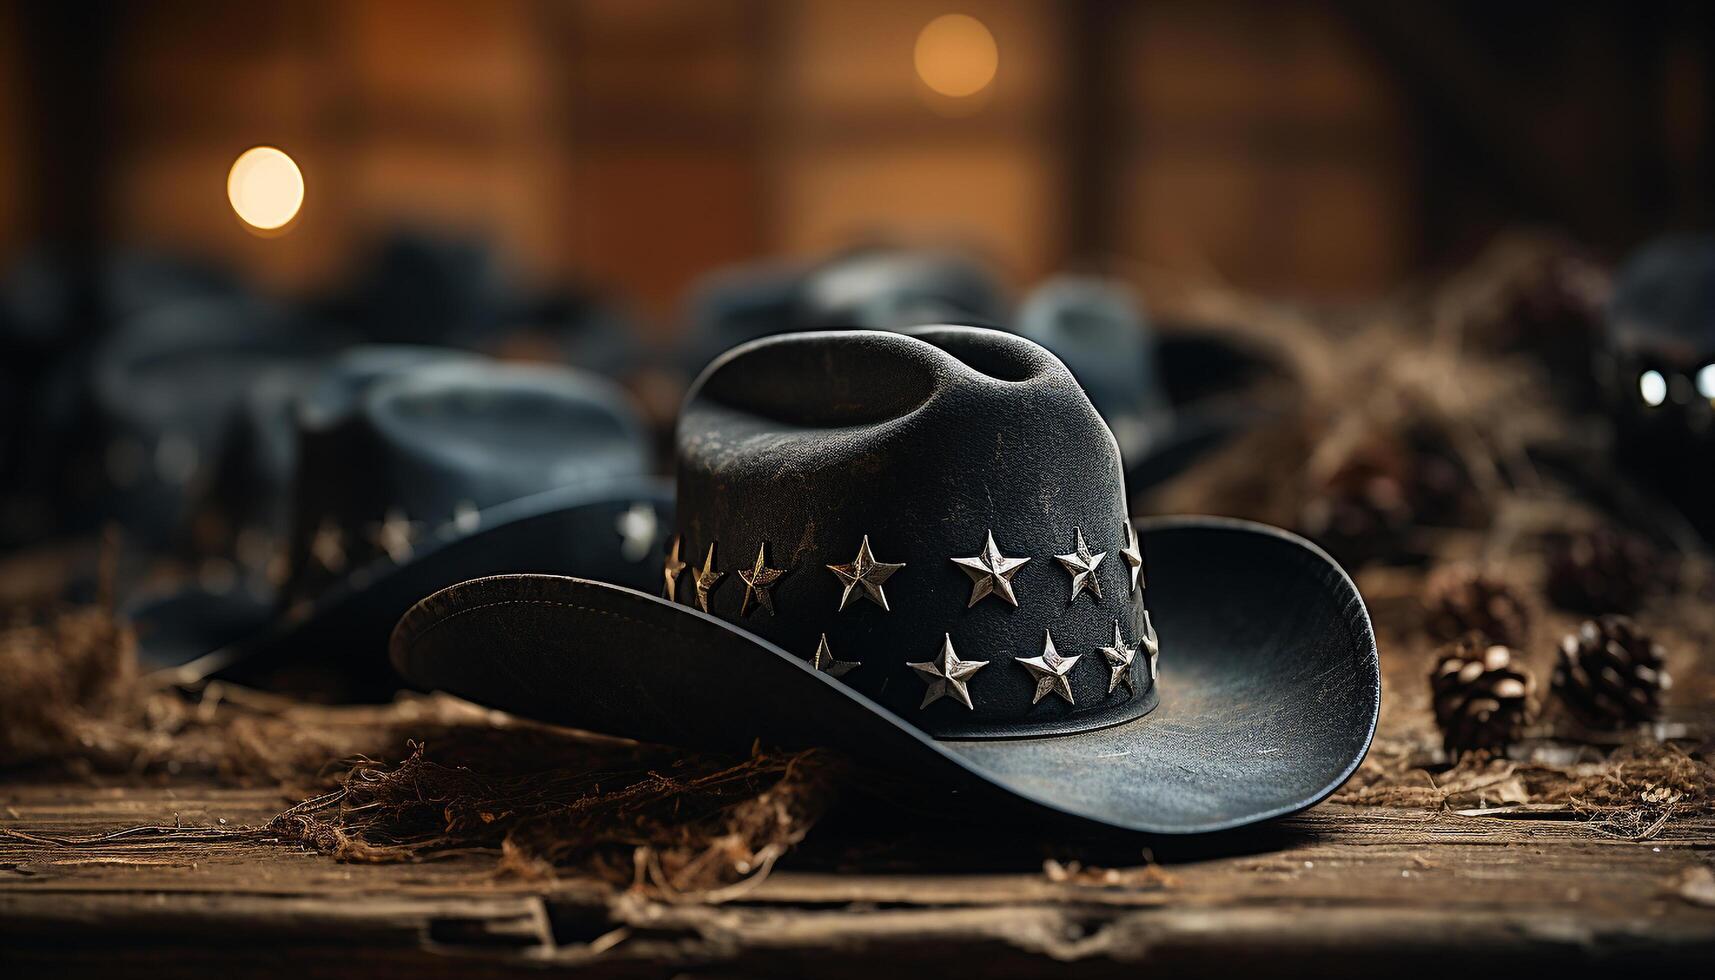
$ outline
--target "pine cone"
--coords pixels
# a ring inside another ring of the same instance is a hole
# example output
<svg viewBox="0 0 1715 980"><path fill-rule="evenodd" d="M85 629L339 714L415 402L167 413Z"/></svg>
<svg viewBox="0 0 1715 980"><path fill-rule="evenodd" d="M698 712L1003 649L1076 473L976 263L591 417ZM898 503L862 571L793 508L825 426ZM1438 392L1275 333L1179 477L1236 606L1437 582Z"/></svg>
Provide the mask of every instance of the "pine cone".
<svg viewBox="0 0 1715 980"><path fill-rule="evenodd" d="M1435 574L1428 584L1428 616L1425 627L1436 640L1450 642L1474 631L1486 636L1490 641L1515 648L1522 647L1528 637L1530 614L1517 593L1503 581L1477 571L1456 567Z"/></svg>
<svg viewBox="0 0 1715 980"><path fill-rule="evenodd" d="M1344 560L1355 565L1398 551L1401 537L1415 519L1405 486L1410 477L1408 459L1393 441L1377 439L1359 446L1314 490L1299 521L1308 534Z"/></svg>
<svg viewBox="0 0 1715 980"><path fill-rule="evenodd" d="M1480 749L1499 751L1518 739L1533 714L1534 677L1512 664L1512 651L1473 632L1441 648L1436 670L1431 674L1434 712L1449 755Z"/></svg>
<svg viewBox="0 0 1715 980"><path fill-rule="evenodd" d="M1355 565L1379 558L1398 557L1407 550L1411 528L1424 525L1459 525L1468 523L1481 508L1467 476L1443 438L1426 425L1410 425L1402 432L1380 431L1355 444L1311 492L1299 519L1308 534L1341 558Z"/></svg>
<svg viewBox="0 0 1715 980"><path fill-rule="evenodd" d="M1604 313L1611 287L1609 274L1584 254L1561 243L1516 238L1494 244L1471 268L1489 284L1487 302L1473 312L1472 322L1466 324L1466 337L1475 345L1492 350L1535 351L1551 362L1567 363L1589 352L1590 345L1600 338Z"/></svg>
<svg viewBox="0 0 1715 980"><path fill-rule="evenodd" d="M1663 569L1661 556L1646 539L1604 528L1551 542L1547 558L1548 571L1547 592L1550 599L1559 607L1594 614L1635 612L1645 596L1670 581Z"/></svg>
<svg viewBox="0 0 1715 980"><path fill-rule="evenodd" d="M1576 255L1565 254L1548 257L1530 274L1514 282L1503 298L1503 319L1513 347L1524 347L1552 354L1567 347L1582 349L1600 335L1609 285L1605 271Z"/></svg>
<svg viewBox="0 0 1715 980"><path fill-rule="evenodd" d="M1661 695L1671 687L1671 678L1663 668L1663 647L1640 629L1635 621L1625 616L1608 615L1584 622L1575 633L1569 634L1561 641L1558 662L1552 680L1552 689L1564 705L1585 724L1600 727L1616 727L1659 718Z"/></svg>

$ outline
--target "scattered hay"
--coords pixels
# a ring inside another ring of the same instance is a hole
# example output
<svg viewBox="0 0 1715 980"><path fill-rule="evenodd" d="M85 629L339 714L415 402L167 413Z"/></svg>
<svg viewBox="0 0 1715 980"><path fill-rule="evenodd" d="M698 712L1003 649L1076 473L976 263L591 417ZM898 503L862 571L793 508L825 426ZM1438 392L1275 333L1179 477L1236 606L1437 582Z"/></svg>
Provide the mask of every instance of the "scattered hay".
<svg viewBox="0 0 1715 980"><path fill-rule="evenodd" d="M9 768L65 761L68 757L107 758L138 726L146 724L145 706L136 695L135 637L108 611L94 606L61 612L20 615L0 633L0 727L0 767Z"/></svg>
<svg viewBox="0 0 1715 980"><path fill-rule="evenodd" d="M800 842L833 800L840 764L824 752L772 753L759 751L739 763L701 756L638 758L581 759L578 765L511 773L490 773L433 762L420 744L395 768L364 761L352 767L336 790L287 810L269 828L342 860L372 862L410 861L474 849L500 850L501 873L541 879L572 869L618 887L631 886L665 898L719 898L725 886L760 881L789 849ZM632 768L591 768L590 763L630 762Z"/></svg>
<svg viewBox="0 0 1715 980"><path fill-rule="evenodd" d="M1496 758L1482 752L1468 753L1452 766L1434 767L1420 763L1418 755L1400 746L1377 746L1351 780L1331 798L1337 802L1366 806L1431 808L1463 814L1559 816L1581 819L1598 832L1630 840L1654 837L1674 817L1715 816L1715 764L1672 743L1643 743L1624 746L1603 758L1561 764Z"/></svg>
<svg viewBox="0 0 1715 980"><path fill-rule="evenodd" d="M1053 883L1088 888L1138 890L1166 889L1179 885L1179 879L1158 864L1150 863L1124 868L1089 866L1075 860L1064 861L1048 858L1043 861L1042 872L1047 880Z"/></svg>
<svg viewBox="0 0 1715 980"><path fill-rule="evenodd" d="M398 750L408 737L430 737L494 725L494 714L453 699L410 697L385 707L322 707L215 682L187 689L165 684L139 672L133 632L104 607L94 606L43 612L16 619L0 636L0 740L0 770L19 776L89 779L111 775L154 777L196 776L234 785L276 785L299 789L326 783L328 764L353 755L381 755Z"/></svg>
<svg viewBox="0 0 1715 980"><path fill-rule="evenodd" d="M641 889L656 898L716 900L750 887L808 833L832 802L843 767L827 752L757 753L743 760L697 755L517 719L444 696L407 696L383 706L319 706L213 682L190 690L161 685L138 673L133 634L106 609L91 607L46 614L0 631L0 703L0 771L94 781L105 775L153 778L194 776L237 785L279 785L284 793L316 793L259 830L197 829L211 836L280 840L314 848L346 861L390 862L429 859L476 849L500 853L499 873L532 877L574 875ZM129 828L123 839L145 832L184 835L186 828ZM89 840L45 842L104 846L114 838L105 834ZM434 740L437 758L430 760L422 740Z"/></svg>

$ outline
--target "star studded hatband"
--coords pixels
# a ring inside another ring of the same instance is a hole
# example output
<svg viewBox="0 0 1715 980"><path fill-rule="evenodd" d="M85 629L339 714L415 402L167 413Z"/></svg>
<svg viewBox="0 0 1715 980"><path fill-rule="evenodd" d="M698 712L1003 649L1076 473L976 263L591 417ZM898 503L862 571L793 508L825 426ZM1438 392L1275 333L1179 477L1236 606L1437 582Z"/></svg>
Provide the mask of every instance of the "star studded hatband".
<svg viewBox="0 0 1715 980"><path fill-rule="evenodd" d="M816 641L800 654L813 668L860 687L922 689L915 711L935 716L962 713L973 719L1007 709L1063 720L1148 703L1154 687L1151 656L1137 657L1139 649L1159 650L1138 591L1128 579L1143 563L1136 532L1122 521L1111 536L1086 537L1081 524L1036 535L1045 542L1072 540L1071 554L1014 555L986 528L975 554L900 558L897 544L906 534L860 532L855 555L848 561L830 561L799 547L790 559L771 556L784 551L771 539L728 548L720 541L692 542L683 534L670 536L662 562L663 595L674 596L679 575L689 575L691 587L681 601L761 630L775 619L806 622L817 630ZM868 636L876 624L919 615L927 605L941 611L930 625L942 628L938 647L911 650L877 649ZM1006 610L1044 614L1051 619L1034 647L1026 640L995 641L970 632L970 625L991 621ZM1104 592L1099 581L1109 549L1125 556L1124 566L1108 565L1108 574L1127 576ZM1017 677L1002 671L975 676L980 666L994 662L1013 662L1029 685L1017 691ZM954 609L946 602L960 579L967 584L962 608ZM1099 634L1080 624L1088 607L1106 612L1095 619ZM795 569L820 565L828 575L791 576ZM693 546L704 555L696 568L681 556ZM741 585L723 593L718 586L731 573ZM718 557L735 551L748 557L726 565ZM1075 590L1073 603L1065 600L1068 574ZM900 655L910 674L902 680L898 668ZM1034 557L1052 558L1054 563L1030 564Z"/></svg>

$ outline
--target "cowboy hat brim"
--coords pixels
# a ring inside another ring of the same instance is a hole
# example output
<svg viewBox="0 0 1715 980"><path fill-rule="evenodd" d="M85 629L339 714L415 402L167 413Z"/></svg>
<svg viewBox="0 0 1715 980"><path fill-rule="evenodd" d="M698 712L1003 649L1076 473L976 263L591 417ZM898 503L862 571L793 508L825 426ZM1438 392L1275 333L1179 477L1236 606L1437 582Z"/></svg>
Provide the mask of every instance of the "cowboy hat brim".
<svg viewBox="0 0 1715 980"><path fill-rule="evenodd" d="M995 789L1015 802L1124 830L1161 834L1191 834L1231 829L1300 810L1325 798L1353 772L1370 746L1379 707L1379 663L1369 616L1353 583L1327 555L1301 538L1262 525L1216 518L1162 518L1137 522L1151 565L1149 599L1162 644L1159 706L1147 715L1105 729L1038 738L939 741L787 651L718 618L628 588L582 579L536 575L501 576L463 582L421 600L399 623L390 641L393 666L412 683L543 720L649 741L713 750L745 751L758 739L775 746L829 746L864 762L949 785L968 784Z"/></svg>
<svg viewBox="0 0 1715 980"><path fill-rule="evenodd" d="M598 481L542 492L482 510L478 529L463 533L451 528L424 536L404 562L379 561L358 570L296 614L270 619L243 633L237 624L211 633L209 622L239 624L238 612L255 616L258 600L236 590L232 596L199 594L192 590L137 604L129 613L138 630L143 662L165 670L179 684L217 677L251 685L313 690L341 698L388 697L400 681L379 653L398 618L424 595L473 577L525 571L562 574L574 571L626 584L647 585L658 573L655 541L631 556L622 553L617 520L637 504L652 509L662 531L673 521L673 489L666 481L649 476ZM235 607L235 616L222 618L213 611L226 605ZM218 634L225 641L216 647L206 642Z"/></svg>

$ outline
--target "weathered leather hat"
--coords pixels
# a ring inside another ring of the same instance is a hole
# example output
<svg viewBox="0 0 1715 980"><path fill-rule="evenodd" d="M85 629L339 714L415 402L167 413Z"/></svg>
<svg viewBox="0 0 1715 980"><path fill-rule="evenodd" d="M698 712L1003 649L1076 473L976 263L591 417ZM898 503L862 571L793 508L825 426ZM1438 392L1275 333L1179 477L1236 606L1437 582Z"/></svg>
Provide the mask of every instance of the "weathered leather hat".
<svg viewBox="0 0 1715 980"><path fill-rule="evenodd" d="M385 693L397 684L379 654L397 617L425 592L472 576L507 571L572 572L643 586L656 575L649 559L670 516L671 496L663 481L649 475L648 445L622 392L602 379L561 368L516 365L434 348L374 347L353 349L335 362L296 406L297 461L282 579L265 628L231 639L213 653L205 622L231 631L242 624L220 614L207 589L137 610L143 655L157 664L186 661L188 677L217 673L251 683L314 689L346 698Z"/></svg>
<svg viewBox="0 0 1715 980"><path fill-rule="evenodd" d="M745 750L753 743L824 746L949 787L978 786L1029 806L1136 831L1183 834L1235 827L1303 808L1325 797L1357 767L1373 735L1380 693L1376 648L1364 604L1346 574L1315 546L1274 528L1215 518L1128 519L1120 462L1111 433L1062 364L1032 341L985 328L931 327L907 335L868 331L784 335L742 345L715 362L690 390L678 430L678 520L654 594L585 578L516 574L466 581L423 599L399 623L390 642L393 664L412 682L527 715L613 734L706 749Z"/></svg>

